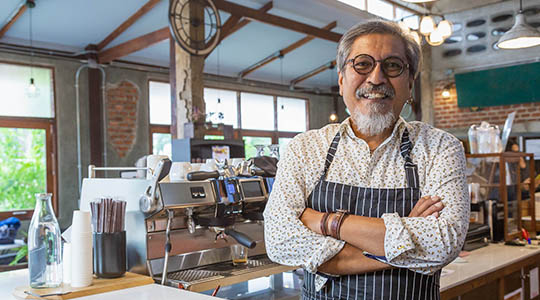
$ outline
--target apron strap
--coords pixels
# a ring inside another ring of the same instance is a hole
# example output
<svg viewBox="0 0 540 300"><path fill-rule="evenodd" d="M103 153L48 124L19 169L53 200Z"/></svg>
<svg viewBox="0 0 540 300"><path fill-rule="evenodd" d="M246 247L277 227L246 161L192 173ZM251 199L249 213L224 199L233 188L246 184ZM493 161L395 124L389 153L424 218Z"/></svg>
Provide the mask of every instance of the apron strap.
<svg viewBox="0 0 540 300"><path fill-rule="evenodd" d="M412 142L410 141L408 129L406 127L402 136L402 140L400 146L400 150L401 154L405 161L405 165L406 179L409 187L414 188L419 188L419 181L418 170L417 165L413 163L410 157L410 153L413 147Z"/></svg>
<svg viewBox="0 0 540 300"><path fill-rule="evenodd" d="M321 177L321 180L325 180L327 172L332 162L336 152L341 136L340 131L338 131L331 143L326 157L324 171Z"/></svg>

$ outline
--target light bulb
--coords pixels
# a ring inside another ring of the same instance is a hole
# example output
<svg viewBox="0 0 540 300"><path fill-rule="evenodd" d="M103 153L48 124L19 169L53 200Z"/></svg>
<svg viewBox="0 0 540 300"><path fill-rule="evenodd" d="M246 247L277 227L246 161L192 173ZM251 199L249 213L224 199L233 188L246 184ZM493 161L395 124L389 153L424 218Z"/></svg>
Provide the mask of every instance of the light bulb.
<svg viewBox="0 0 540 300"><path fill-rule="evenodd" d="M39 95L39 87L38 89L34 82L34 78L30 78L30 83L26 89L26 95L30 98L37 98Z"/></svg>
<svg viewBox="0 0 540 300"><path fill-rule="evenodd" d="M329 118L330 122L336 122L338 117L336 113L334 112L330 114Z"/></svg>
<svg viewBox="0 0 540 300"><path fill-rule="evenodd" d="M435 27L435 23L432 17L425 15L427 16L423 16L420 23L420 30L419 28L420 33L424 35L425 36L429 35L430 33L434 31Z"/></svg>
<svg viewBox="0 0 540 300"><path fill-rule="evenodd" d="M438 30L442 36L443 39L445 39L451 36L452 34L452 26L451 22L445 19L438 24L436 31L437 30Z"/></svg>
<svg viewBox="0 0 540 300"><path fill-rule="evenodd" d="M444 40L441 33L438 29L438 28L432 32L427 39L428 44L435 46L441 45L444 41Z"/></svg>
<svg viewBox="0 0 540 300"><path fill-rule="evenodd" d="M450 91L446 89L444 89L442 93L442 97L445 98L449 98L450 96Z"/></svg>

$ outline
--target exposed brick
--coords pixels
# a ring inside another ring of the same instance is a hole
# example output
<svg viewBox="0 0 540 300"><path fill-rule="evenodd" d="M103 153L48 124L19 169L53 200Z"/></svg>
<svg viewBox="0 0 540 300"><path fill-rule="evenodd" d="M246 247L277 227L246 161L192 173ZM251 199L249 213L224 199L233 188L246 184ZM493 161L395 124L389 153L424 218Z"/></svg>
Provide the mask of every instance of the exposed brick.
<svg viewBox="0 0 540 300"><path fill-rule="evenodd" d="M109 140L119 157L125 157L134 146L136 136L137 116L137 107L140 96L137 86L128 81L124 80L107 88L107 99L108 103L107 108L108 130Z"/></svg>

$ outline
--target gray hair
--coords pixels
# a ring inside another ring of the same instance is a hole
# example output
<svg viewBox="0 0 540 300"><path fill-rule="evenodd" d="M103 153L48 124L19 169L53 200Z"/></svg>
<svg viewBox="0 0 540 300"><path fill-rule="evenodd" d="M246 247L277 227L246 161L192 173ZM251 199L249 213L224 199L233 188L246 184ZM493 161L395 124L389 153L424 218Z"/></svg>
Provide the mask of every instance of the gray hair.
<svg viewBox="0 0 540 300"><path fill-rule="evenodd" d="M360 23L357 24L348 30L341 38L338 47L337 60L338 73L344 70L347 58L350 54L351 48L356 39L364 35L373 34L389 34L397 37L401 39L405 48L405 56L408 63L410 65L409 72L412 78L416 78L421 67L422 55L420 45L413 39L411 35L404 31L399 25L394 22L376 19Z"/></svg>

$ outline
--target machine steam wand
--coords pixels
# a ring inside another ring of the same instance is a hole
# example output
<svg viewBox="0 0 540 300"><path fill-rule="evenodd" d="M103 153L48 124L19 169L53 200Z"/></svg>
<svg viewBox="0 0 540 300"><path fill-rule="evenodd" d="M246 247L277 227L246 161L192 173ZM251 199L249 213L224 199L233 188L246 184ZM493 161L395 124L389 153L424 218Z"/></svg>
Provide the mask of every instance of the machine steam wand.
<svg viewBox="0 0 540 300"><path fill-rule="evenodd" d="M168 261L170 252L172 248L172 245L170 239L170 231L171 225L174 215L174 214L173 210L167 210L168 220L167 219L166 234L165 253L163 270L161 284L164 285L166 284L167 277Z"/></svg>

